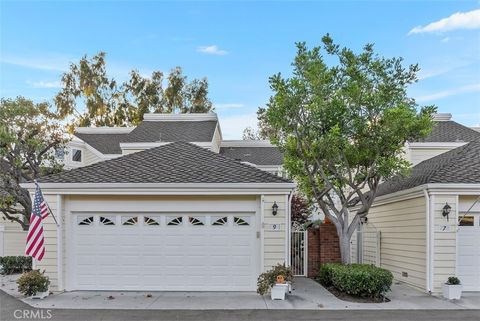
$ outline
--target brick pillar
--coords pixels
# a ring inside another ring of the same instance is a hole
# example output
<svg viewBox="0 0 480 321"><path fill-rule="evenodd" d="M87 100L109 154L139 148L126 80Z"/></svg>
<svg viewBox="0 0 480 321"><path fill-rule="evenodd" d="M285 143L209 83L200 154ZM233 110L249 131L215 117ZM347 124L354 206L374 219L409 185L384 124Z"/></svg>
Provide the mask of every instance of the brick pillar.
<svg viewBox="0 0 480 321"><path fill-rule="evenodd" d="M329 263L336 263L341 262L341 256L340 249L339 240L336 228L333 224L321 224L320 227L320 264Z"/></svg>
<svg viewBox="0 0 480 321"><path fill-rule="evenodd" d="M307 232L308 244L307 255L308 259L307 274L308 277L315 277L318 273L318 268L320 264L320 234L318 228L310 228Z"/></svg>

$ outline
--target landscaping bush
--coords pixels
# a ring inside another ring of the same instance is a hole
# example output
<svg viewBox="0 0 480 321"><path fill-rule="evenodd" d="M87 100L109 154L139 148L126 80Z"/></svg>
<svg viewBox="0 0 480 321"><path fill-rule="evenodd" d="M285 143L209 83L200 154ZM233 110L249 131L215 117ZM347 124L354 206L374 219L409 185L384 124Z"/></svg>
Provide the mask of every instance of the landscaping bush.
<svg viewBox="0 0 480 321"><path fill-rule="evenodd" d="M10 274L27 272L32 270L32 258L24 256L5 256L0 258L1 273L6 275Z"/></svg>
<svg viewBox="0 0 480 321"><path fill-rule="evenodd" d="M30 296L35 295L40 292L44 292L48 291L48 287L50 283L49 278L42 273L38 270L34 270L32 271L23 273L17 281L18 287L18 291L26 296Z"/></svg>
<svg viewBox="0 0 480 321"><path fill-rule="evenodd" d="M347 294L359 297L378 298L389 291L393 280L393 276L391 272L385 269L380 268L373 265L361 264L341 265L343 264L326 264L321 267L318 278L320 282L326 286L333 286L337 289Z"/></svg>
<svg viewBox="0 0 480 321"><path fill-rule="evenodd" d="M333 271L337 266L341 266L343 264L339 263L325 263L327 264L322 264L319 269L317 280L323 285L327 287L331 286L333 285L332 280L332 275Z"/></svg>
<svg viewBox="0 0 480 321"><path fill-rule="evenodd" d="M293 282L293 273L290 267L287 267L283 264L279 264L268 271L263 273L258 277L257 284L257 291L260 295L264 295L268 293L273 285L276 283L276 278L280 275L284 276L285 282Z"/></svg>

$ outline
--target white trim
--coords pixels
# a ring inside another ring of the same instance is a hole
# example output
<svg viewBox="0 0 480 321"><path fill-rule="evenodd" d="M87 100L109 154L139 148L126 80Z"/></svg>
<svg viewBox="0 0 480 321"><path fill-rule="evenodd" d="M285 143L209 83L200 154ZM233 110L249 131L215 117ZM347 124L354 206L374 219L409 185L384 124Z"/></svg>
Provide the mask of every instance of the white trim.
<svg viewBox="0 0 480 321"><path fill-rule="evenodd" d="M459 195L456 195L456 210L455 212L456 216L455 221L457 222L455 228L456 226L455 233L455 270L454 275L457 276L458 276L458 272L459 254L459 246L458 242L459 228L459 202Z"/></svg>
<svg viewBox="0 0 480 321"><path fill-rule="evenodd" d="M271 141L265 140L223 140L221 143L221 147L276 147L269 142Z"/></svg>
<svg viewBox="0 0 480 321"><path fill-rule="evenodd" d="M436 113L434 114L433 115L433 120L438 122L443 121L450 121L452 118L452 114L450 113Z"/></svg>
<svg viewBox="0 0 480 321"><path fill-rule="evenodd" d="M63 230L64 226L63 215L63 196L58 193L56 198L57 204L56 209L57 207L57 212L56 217L58 221L57 232L57 282L58 282L57 286L59 291L64 291L63 272Z"/></svg>
<svg viewBox="0 0 480 321"><path fill-rule="evenodd" d="M212 120L219 121L216 113L210 112L212 113L200 113L178 114L174 114L152 113L148 113L144 114L144 118L143 121L207 121Z"/></svg>
<svg viewBox="0 0 480 321"><path fill-rule="evenodd" d="M260 257L261 267L261 273L263 273L265 269L265 261L264 263L265 257L265 240L264 242L265 232L264 226L265 222L265 212L264 214L265 209L264 198L264 194L260 195L260 213L261 211L260 220L260 243L261 253Z"/></svg>
<svg viewBox="0 0 480 321"><path fill-rule="evenodd" d="M174 142L162 142L158 141L160 142L143 142L137 143L139 142L129 143L121 143L119 144L122 151L125 150L144 150L149 149L155 147L164 146L172 143ZM213 147L212 146L212 141L207 141L209 142L191 142L189 143L194 144L200 147L209 148Z"/></svg>
<svg viewBox="0 0 480 321"><path fill-rule="evenodd" d="M129 133L134 129L137 127L78 127L76 128L75 129L75 133L84 134L125 134Z"/></svg>
<svg viewBox="0 0 480 321"><path fill-rule="evenodd" d="M440 150L449 149L454 149L462 146L468 143L469 142L465 142L461 141L463 142L416 142L406 143L408 144L408 148L413 149L442 149Z"/></svg>
<svg viewBox="0 0 480 321"><path fill-rule="evenodd" d="M426 261L426 285L425 283L426 291L427 293L431 293L430 282L431 275L430 272L431 257L430 254L431 238L430 207L430 198L426 189L423 189L424 193L426 210L426 222L425 226L426 236L426 253L425 257Z"/></svg>
<svg viewBox="0 0 480 321"><path fill-rule="evenodd" d="M288 223L289 212L288 208L289 200L289 194L285 194L284 196L285 212L285 241L284 243L285 247L284 251L285 257L284 264L287 266L289 266L288 261L288 238L289 234Z"/></svg>
<svg viewBox="0 0 480 321"><path fill-rule="evenodd" d="M429 269L429 293L435 292L434 291L434 269L435 247L435 228L434 230L435 224L435 195L430 195L430 203L429 208L430 224L429 228L430 236L430 246L428 255L430 260Z"/></svg>

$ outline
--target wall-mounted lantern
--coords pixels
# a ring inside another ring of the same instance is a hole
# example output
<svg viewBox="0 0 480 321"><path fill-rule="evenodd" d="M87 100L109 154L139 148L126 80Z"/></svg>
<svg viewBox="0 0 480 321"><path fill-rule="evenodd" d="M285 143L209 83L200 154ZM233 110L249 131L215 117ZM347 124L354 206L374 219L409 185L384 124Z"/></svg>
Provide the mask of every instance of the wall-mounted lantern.
<svg viewBox="0 0 480 321"><path fill-rule="evenodd" d="M274 201L274 204L272 206L272 212L273 216L276 216L277 215L278 207L277 203Z"/></svg>
<svg viewBox="0 0 480 321"><path fill-rule="evenodd" d="M442 213L443 217L446 217L448 222L449 218L449 215L451 211L451 207L447 202L444 207L442 209Z"/></svg>

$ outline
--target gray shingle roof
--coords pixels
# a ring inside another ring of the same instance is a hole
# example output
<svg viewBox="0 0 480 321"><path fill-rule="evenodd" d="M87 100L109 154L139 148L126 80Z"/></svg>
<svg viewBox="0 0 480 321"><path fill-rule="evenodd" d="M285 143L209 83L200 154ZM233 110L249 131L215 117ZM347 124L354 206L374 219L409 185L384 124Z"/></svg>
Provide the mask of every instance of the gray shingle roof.
<svg viewBox="0 0 480 321"><path fill-rule="evenodd" d="M437 121L434 126L431 133L426 137L419 142L455 142L459 141L468 142L478 139L480 139L480 133L468 127L462 125L453 121Z"/></svg>
<svg viewBox="0 0 480 321"><path fill-rule="evenodd" d="M93 134L75 133L75 137L76 136L97 150L104 154L123 154L119 144L127 139L128 134Z"/></svg>
<svg viewBox="0 0 480 321"><path fill-rule="evenodd" d="M411 176L405 177L398 177L391 180L380 185L377 196L384 195L408 189L425 184L434 183L465 183L480 184L480 140L476 140L450 151L424 161L418 164L412 168Z"/></svg>
<svg viewBox="0 0 480 321"><path fill-rule="evenodd" d="M258 165L283 165L283 155L277 147L220 147L220 153L226 156L240 161L247 162Z"/></svg>
<svg viewBox="0 0 480 321"><path fill-rule="evenodd" d="M135 128L128 136L126 142L155 142L159 141L166 142L184 141L189 142L211 142L213 137L217 123L217 121L148 121L144 121Z"/></svg>
<svg viewBox="0 0 480 321"><path fill-rule="evenodd" d="M169 144L105 161L53 175L44 177L38 180L44 183L286 183L290 181L229 158L192 144L184 142L175 142Z"/></svg>

